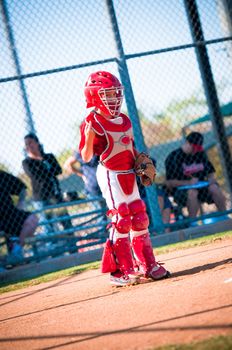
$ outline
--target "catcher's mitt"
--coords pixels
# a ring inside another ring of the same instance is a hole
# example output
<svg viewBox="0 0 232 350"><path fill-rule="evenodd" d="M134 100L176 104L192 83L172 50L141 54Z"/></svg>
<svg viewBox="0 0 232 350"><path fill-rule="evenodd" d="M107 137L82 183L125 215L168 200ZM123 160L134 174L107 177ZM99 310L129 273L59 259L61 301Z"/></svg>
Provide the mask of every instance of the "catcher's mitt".
<svg viewBox="0 0 232 350"><path fill-rule="evenodd" d="M142 152L138 154L135 160L135 166L134 168L136 175L140 177L141 179L141 183L145 186L149 186L153 184L155 179L156 174L156 170L155 166L153 162L146 153Z"/></svg>

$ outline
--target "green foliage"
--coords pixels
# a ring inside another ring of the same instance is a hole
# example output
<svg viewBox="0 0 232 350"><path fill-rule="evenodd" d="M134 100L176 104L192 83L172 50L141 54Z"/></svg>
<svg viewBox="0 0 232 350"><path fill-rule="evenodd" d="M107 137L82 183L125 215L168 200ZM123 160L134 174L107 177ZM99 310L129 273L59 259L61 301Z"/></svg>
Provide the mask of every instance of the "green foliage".
<svg viewBox="0 0 232 350"><path fill-rule="evenodd" d="M196 97L199 96L199 92L194 94L188 98L181 100L175 100L171 101L162 115L162 120L159 114L159 120L171 130L170 138L179 138L181 133L182 128L186 123L188 121L195 119L199 114L205 111L206 104L205 99Z"/></svg>
<svg viewBox="0 0 232 350"><path fill-rule="evenodd" d="M139 112L139 116L144 137L145 137L145 142L148 147L149 148L157 144L164 143L173 140L179 139L181 136L182 128L188 120L193 120L197 115L194 111L205 112L206 103L204 98L198 97L202 95L201 91L198 91L191 96L182 100L172 100L165 110L161 113L154 113L152 118L147 118L140 109Z"/></svg>
<svg viewBox="0 0 232 350"><path fill-rule="evenodd" d="M148 117L147 119L143 112L139 109L138 110L138 115L141 122L142 120L145 124L148 120Z"/></svg>
<svg viewBox="0 0 232 350"><path fill-rule="evenodd" d="M192 114L192 107L197 107L201 106L205 107L207 105L206 104L205 100L201 99L199 99L194 95L193 95L188 98L183 100L173 100L169 105L166 110L166 114L169 115L173 116L173 115L178 117L179 115L188 114Z"/></svg>

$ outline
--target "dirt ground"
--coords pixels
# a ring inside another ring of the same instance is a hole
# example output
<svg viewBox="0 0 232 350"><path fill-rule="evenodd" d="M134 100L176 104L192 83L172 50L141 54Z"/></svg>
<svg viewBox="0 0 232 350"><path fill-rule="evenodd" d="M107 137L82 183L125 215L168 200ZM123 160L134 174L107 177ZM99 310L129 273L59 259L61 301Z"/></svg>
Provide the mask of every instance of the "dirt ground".
<svg viewBox="0 0 232 350"><path fill-rule="evenodd" d="M150 349L150 348L173 343L187 343L193 341L198 341L216 335L232 334L232 240L217 240L212 244L180 251L158 256L158 260L164 262L166 267L172 272L172 277L165 280L121 288L117 288L109 286L108 275L101 274L99 270L88 271L81 274L13 292L2 294L0 298L1 309L0 320L0 349L9 350L75 349L94 350Z"/></svg>

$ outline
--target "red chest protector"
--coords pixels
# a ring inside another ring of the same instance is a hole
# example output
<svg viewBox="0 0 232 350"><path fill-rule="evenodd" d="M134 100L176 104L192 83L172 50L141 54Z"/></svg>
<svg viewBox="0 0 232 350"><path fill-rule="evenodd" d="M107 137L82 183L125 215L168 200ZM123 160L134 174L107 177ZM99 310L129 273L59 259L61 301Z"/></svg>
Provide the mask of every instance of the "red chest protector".
<svg viewBox="0 0 232 350"><path fill-rule="evenodd" d="M133 140L133 136L132 125L130 119L126 115L122 114L115 118L111 119L107 119L100 115L95 113L93 113L88 116L87 121L88 119L92 121L92 126L94 130L97 135L105 137L107 142L106 147L100 156L100 160L105 167L111 170L118 171L127 171L133 169L135 156L134 155Z"/></svg>

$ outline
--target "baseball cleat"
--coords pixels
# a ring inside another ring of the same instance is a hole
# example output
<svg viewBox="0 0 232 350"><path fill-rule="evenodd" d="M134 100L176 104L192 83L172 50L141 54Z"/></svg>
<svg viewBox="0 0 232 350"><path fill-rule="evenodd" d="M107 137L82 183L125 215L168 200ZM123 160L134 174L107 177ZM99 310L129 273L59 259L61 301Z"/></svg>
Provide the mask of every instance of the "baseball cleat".
<svg viewBox="0 0 232 350"><path fill-rule="evenodd" d="M158 280L170 277L170 272L168 271L162 266L157 263L148 273L147 271L147 276L145 276L154 280Z"/></svg>
<svg viewBox="0 0 232 350"><path fill-rule="evenodd" d="M139 276L135 274L128 274L130 275L123 274L119 271L117 271L115 272L110 274L110 284L114 286L121 287L119 286L124 286L133 285L139 283Z"/></svg>

